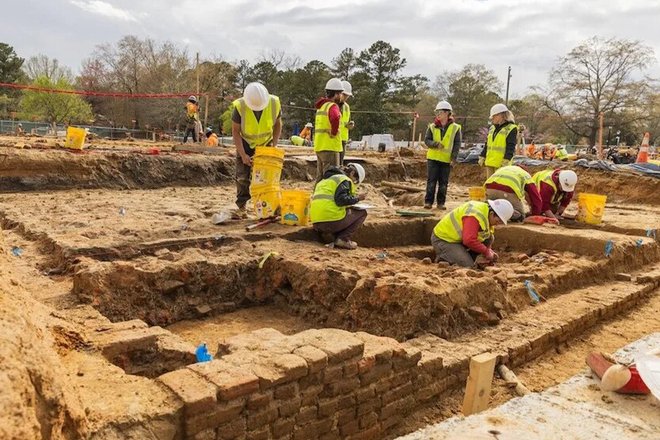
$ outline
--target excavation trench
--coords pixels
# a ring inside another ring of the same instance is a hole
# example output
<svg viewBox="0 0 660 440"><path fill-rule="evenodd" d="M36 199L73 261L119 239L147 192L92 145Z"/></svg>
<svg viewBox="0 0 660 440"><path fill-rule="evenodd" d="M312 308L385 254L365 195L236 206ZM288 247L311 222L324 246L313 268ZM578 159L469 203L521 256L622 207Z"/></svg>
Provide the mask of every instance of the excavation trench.
<svg viewBox="0 0 660 440"><path fill-rule="evenodd" d="M161 249L151 256L139 257L129 261L98 261L83 257L74 276L73 291L81 301L91 304L113 322L140 319L151 325L166 326L182 321L220 315L255 306L276 304L280 309L301 318L312 327L332 327L390 337L403 341L428 332L449 339L476 328L497 324L508 316L530 307L530 298L523 282L529 280L538 293L548 298L582 287L613 279L622 271L630 271L660 259L659 246L654 240L589 230L577 234L565 229L524 226L509 226L498 231L495 246L501 257L498 265L481 271L431 263L432 251L428 242L434 222L422 220L376 222L365 225L354 238L363 246L355 252L332 251L317 244L313 230L304 229L266 240L228 242L225 246L206 249L191 248L178 251ZM607 252L609 241L613 249Z"/></svg>

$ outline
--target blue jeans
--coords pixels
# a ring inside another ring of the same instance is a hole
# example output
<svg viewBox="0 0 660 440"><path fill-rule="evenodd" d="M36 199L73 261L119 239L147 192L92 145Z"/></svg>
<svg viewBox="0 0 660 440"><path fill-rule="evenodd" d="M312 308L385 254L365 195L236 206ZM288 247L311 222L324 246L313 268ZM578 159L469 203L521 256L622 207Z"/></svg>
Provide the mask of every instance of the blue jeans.
<svg viewBox="0 0 660 440"><path fill-rule="evenodd" d="M451 168L449 163L446 163L434 160L427 160L427 179L425 199L425 205L433 205L435 198L437 201L437 205L440 206L445 204L446 200L446 196L449 178ZM437 188L437 196L436 193L436 186Z"/></svg>

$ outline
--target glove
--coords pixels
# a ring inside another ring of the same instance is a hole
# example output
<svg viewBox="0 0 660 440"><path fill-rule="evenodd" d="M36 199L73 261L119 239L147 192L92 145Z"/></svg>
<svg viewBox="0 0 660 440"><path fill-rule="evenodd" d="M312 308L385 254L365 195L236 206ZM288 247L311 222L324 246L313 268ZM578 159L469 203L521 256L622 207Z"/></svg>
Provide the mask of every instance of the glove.
<svg viewBox="0 0 660 440"><path fill-rule="evenodd" d="M494 252L491 248L488 248L485 258L489 261L496 261L498 258L498 254Z"/></svg>
<svg viewBox="0 0 660 440"><path fill-rule="evenodd" d="M501 167L507 166L511 164L511 161L509 160L504 159L502 162L501 166L503 166Z"/></svg>
<svg viewBox="0 0 660 440"><path fill-rule="evenodd" d="M478 165L480 166L484 166L485 160L485 158L480 156L478 160Z"/></svg>

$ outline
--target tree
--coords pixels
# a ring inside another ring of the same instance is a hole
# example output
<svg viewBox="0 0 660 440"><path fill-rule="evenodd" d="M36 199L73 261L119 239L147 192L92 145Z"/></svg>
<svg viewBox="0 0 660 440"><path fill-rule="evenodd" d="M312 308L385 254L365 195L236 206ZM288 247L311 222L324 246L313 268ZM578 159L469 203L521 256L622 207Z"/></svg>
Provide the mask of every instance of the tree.
<svg viewBox="0 0 660 440"><path fill-rule="evenodd" d="M458 118L457 122L461 123L464 139L479 137L479 129L484 126L488 118L490 107L501 100L499 93L502 88L502 84L492 70L487 69L483 64L467 64L459 71L445 71L437 77L434 87L439 99L445 99L450 102L453 108L453 112Z"/></svg>
<svg viewBox="0 0 660 440"><path fill-rule="evenodd" d="M350 81L350 79L355 71L357 66L357 58L352 48L345 48L337 57L332 59L332 69L331 71L333 76Z"/></svg>
<svg viewBox="0 0 660 440"><path fill-rule="evenodd" d="M654 60L653 50L639 42L615 38L605 39L593 37L573 49L565 56L561 58L551 72L545 105L559 116L563 124L575 135L587 137L591 145L595 144L599 126L599 114L603 113L606 119L613 119L617 116L627 115L620 123L631 123L646 116L632 110L640 107L652 91L651 80L638 77Z"/></svg>
<svg viewBox="0 0 660 440"><path fill-rule="evenodd" d="M17 55L13 47L5 43L0 43L0 82L9 83L16 83L21 82L24 78L22 67L24 60ZM2 117L6 117L15 109L20 91L9 89L3 89L3 94L0 95L0 105Z"/></svg>
<svg viewBox="0 0 660 440"><path fill-rule="evenodd" d="M67 79L69 81L73 81L73 75L70 69L66 66L62 66L56 58L52 59L43 54L39 54L28 59L24 66L25 73L30 81L33 81L42 76L50 79L54 82L56 82L63 78Z"/></svg>
<svg viewBox="0 0 660 440"><path fill-rule="evenodd" d="M93 118L91 107L83 98L77 95L68 94L49 93L27 90L21 100L20 105L23 112L29 115L39 117L51 123L54 132L57 132L57 124L66 123L76 123L80 122L89 123ZM55 81L45 76L40 76L31 84L36 87L63 90L73 90L73 84L65 78L61 78Z"/></svg>
<svg viewBox="0 0 660 440"><path fill-rule="evenodd" d="M519 99L510 100L508 107L514 113L517 123L524 125L524 137L526 142L545 143L545 142L556 143L575 143L578 139L564 127L556 114L547 108L544 104L545 98L539 94L533 93Z"/></svg>

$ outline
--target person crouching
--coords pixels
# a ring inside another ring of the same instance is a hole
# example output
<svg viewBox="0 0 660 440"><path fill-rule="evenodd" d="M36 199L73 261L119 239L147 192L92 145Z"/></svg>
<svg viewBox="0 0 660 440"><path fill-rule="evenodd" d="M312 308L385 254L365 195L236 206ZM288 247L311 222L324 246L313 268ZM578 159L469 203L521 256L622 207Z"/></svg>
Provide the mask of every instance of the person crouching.
<svg viewBox="0 0 660 440"><path fill-rule="evenodd" d="M351 206L364 199L364 195L357 195L357 184L363 183L365 176L365 170L360 164L351 163L341 168L332 166L325 171L321 179L316 185L311 203L310 215L314 230L322 234L332 234L335 247L346 249L356 249L358 244L350 239L354 233L365 221L367 214L365 210L352 209Z"/></svg>
<svg viewBox="0 0 660 440"><path fill-rule="evenodd" d="M512 205L508 200L500 199L485 202L471 201L463 204L451 211L438 222L431 235L431 242L436 255L436 262L443 261L464 267L470 267L474 266L477 256L482 254L487 261L492 262L496 261L498 256L491 248L494 238L494 225L507 223L515 211Z"/></svg>

